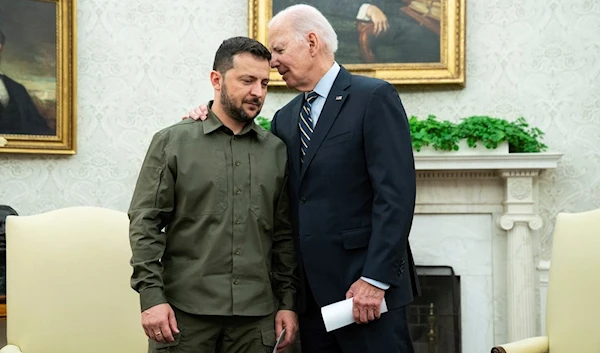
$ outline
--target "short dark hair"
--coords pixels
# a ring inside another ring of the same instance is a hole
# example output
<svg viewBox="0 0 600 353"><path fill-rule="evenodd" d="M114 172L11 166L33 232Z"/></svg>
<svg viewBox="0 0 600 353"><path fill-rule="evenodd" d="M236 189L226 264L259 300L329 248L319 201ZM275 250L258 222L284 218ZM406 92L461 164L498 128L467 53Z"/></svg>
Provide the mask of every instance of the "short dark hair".
<svg viewBox="0 0 600 353"><path fill-rule="evenodd" d="M213 70L218 71L222 74L233 68L233 57L238 54L245 53L251 53L255 58L270 61L271 59L271 54L265 46L259 42L251 38L239 36L240 37L234 37L224 40L217 50L213 66Z"/></svg>
<svg viewBox="0 0 600 353"><path fill-rule="evenodd" d="M4 46L6 39L5 35L4 34L0 28L0 45Z"/></svg>

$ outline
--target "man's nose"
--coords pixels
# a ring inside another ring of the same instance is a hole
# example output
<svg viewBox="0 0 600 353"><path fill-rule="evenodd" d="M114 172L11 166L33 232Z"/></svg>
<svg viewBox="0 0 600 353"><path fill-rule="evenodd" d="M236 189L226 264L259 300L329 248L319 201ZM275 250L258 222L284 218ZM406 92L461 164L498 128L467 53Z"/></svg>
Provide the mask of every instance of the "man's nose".
<svg viewBox="0 0 600 353"><path fill-rule="evenodd" d="M262 84L259 80L258 82L252 85L252 88L250 94L255 97L261 97L265 94L263 93L264 91L262 85Z"/></svg>

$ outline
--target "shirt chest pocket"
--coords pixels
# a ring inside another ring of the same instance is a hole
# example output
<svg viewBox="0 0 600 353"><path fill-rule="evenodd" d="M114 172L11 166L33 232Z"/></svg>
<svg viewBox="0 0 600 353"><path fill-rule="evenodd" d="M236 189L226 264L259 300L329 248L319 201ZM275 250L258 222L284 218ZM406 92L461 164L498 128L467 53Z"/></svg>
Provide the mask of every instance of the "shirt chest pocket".
<svg viewBox="0 0 600 353"><path fill-rule="evenodd" d="M179 189L177 193L177 202L179 211L192 216L211 214L222 214L228 207L227 192L228 188L227 179L227 171L225 151L220 148L211 148L204 150L189 151L195 157L186 159L189 162L180 161L179 171L177 179L177 184Z"/></svg>

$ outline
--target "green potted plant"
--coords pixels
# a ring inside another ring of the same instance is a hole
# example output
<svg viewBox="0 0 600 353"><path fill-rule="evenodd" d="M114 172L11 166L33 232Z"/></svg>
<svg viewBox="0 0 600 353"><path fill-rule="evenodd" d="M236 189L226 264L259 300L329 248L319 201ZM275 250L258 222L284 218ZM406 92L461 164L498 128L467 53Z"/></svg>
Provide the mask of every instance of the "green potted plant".
<svg viewBox="0 0 600 353"><path fill-rule="evenodd" d="M423 147L430 146L437 150L443 150L450 151L459 149L458 143L460 139L458 135L458 131L455 124L449 121L440 121L433 115L429 115L425 120L419 120L416 116L412 116L409 120L409 123L413 149L420 152Z"/></svg>
<svg viewBox="0 0 600 353"><path fill-rule="evenodd" d="M414 116L409 119L413 149L419 153L426 145L431 149L440 151L457 151L463 148L476 148L479 143L488 150L504 148L500 153L515 153L542 152L548 149L542 140L544 134L540 129L530 126L523 117L511 122L503 119L486 116L473 116L462 119L458 124L448 121L439 121L434 115L430 115L425 119L421 120Z"/></svg>

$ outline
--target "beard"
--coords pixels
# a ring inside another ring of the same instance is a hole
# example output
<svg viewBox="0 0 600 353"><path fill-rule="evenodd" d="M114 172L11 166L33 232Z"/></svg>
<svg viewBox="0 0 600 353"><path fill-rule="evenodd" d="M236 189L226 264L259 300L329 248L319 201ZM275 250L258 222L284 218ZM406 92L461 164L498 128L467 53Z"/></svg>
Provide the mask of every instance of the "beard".
<svg viewBox="0 0 600 353"><path fill-rule="evenodd" d="M261 102L259 98L247 99L242 101L242 104L245 103L255 104L259 107L254 116L250 116L243 108L242 105L236 106L234 100L228 94L226 85L223 85L221 92L221 103L226 114L234 120L238 122L245 123L253 120L260 112L262 107Z"/></svg>

